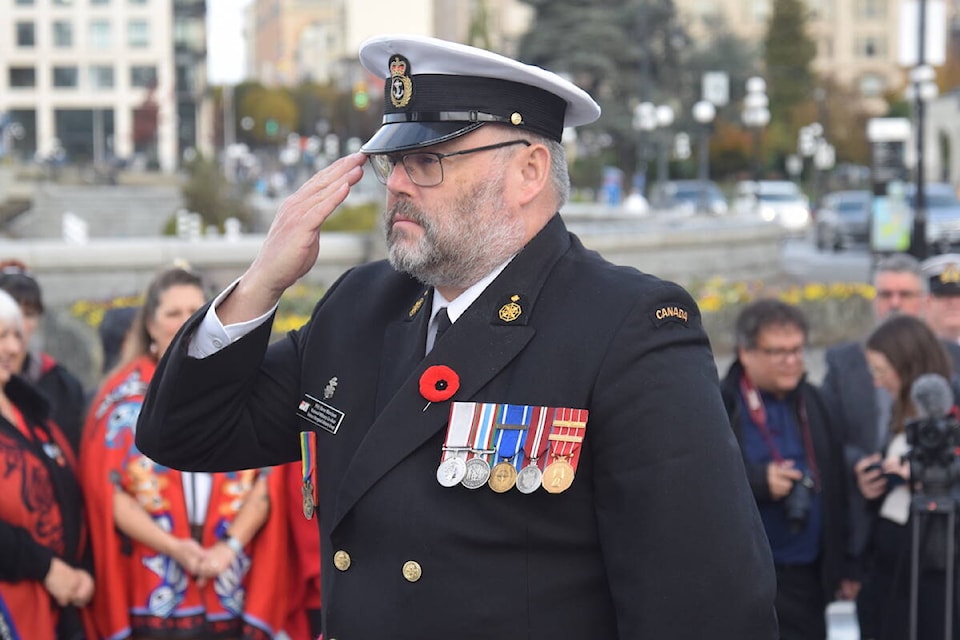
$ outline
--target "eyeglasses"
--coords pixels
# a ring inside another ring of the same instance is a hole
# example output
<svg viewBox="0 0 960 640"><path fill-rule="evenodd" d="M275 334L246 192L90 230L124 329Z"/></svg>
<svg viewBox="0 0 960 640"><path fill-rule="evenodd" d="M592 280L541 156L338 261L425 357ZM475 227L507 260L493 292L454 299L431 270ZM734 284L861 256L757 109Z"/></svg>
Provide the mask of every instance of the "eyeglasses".
<svg viewBox="0 0 960 640"><path fill-rule="evenodd" d="M430 187L440 185L443 180L443 172L442 159L456 156L497 149L520 144L530 146L531 142L521 139L513 140L449 153L417 152L402 154L373 154L368 156L377 178L382 184L386 184L395 167L398 163L402 164L407 175L414 184L421 187Z"/></svg>
<svg viewBox="0 0 960 640"><path fill-rule="evenodd" d="M898 297L907 300L915 298L922 294L916 290L897 290L881 289L876 292L877 298L884 300L889 300L895 297Z"/></svg>
<svg viewBox="0 0 960 640"><path fill-rule="evenodd" d="M790 349L782 348L774 348L758 347L753 349L768 358L779 361L786 361L790 358L802 359L805 351L805 346L801 345Z"/></svg>

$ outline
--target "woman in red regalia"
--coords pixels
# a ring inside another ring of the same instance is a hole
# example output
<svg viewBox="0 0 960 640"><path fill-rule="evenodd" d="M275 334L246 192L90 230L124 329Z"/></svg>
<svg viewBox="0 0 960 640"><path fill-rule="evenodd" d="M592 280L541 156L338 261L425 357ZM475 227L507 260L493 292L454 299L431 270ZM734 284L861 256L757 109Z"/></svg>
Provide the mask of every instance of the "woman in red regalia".
<svg viewBox="0 0 960 640"><path fill-rule="evenodd" d="M51 640L74 637L78 628L68 629L69 618L61 615L68 606L84 606L94 593L93 577L79 564L86 544L81 493L75 476L72 450L63 434L49 418L50 408L45 398L26 380L14 374L24 356L23 320L19 304L5 292L0 291L0 618L0 637L21 640Z"/></svg>
<svg viewBox="0 0 960 640"><path fill-rule="evenodd" d="M107 378L90 407L81 448L81 479L88 504L96 575L100 590L86 613L90 638L142 640L175 637L179 639L268 640L283 626L283 601L289 563L280 555L285 552L287 536L282 474L261 470L220 473L185 473L158 465L138 451L134 442L135 426L148 384L162 355L183 323L204 304L204 291L198 275L176 267L159 274L147 289L143 306L133 326L120 364Z"/></svg>

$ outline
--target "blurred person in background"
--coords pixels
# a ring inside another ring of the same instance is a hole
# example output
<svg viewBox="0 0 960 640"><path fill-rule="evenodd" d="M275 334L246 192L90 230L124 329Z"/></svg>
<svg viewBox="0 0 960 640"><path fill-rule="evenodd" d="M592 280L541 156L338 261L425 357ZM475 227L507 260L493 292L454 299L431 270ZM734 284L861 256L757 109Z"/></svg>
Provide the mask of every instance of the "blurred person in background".
<svg viewBox="0 0 960 640"><path fill-rule="evenodd" d="M824 640L826 636L826 608L841 587L847 546L846 491L841 441L829 424L829 416L816 388L805 381L804 351L808 335L808 324L801 310L776 299L761 299L745 307L735 321L736 357L722 383L722 393L730 422L740 444L747 473L772 550L777 578L776 606L781 640Z"/></svg>
<svg viewBox="0 0 960 640"><path fill-rule="evenodd" d="M180 267L160 272L148 287L116 368L108 375L91 406L84 433L81 478L88 505L97 581L103 586L88 611L88 634L93 638L133 638L139 640L174 637L179 640L271 638L280 628L286 614L287 560L281 554L288 548L282 474L261 469L226 473L182 473L157 464L139 452L134 444L134 430L143 398L158 361L185 320L206 302L201 277Z"/></svg>
<svg viewBox="0 0 960 640"><path fill-rule="evenodd" d="M94 593L94 578L83 566L86 547L86 534L80 488L74 472L75 463L73 452L61 430L49 419L50 409L46 399L16 371L25 351L22 313L18 303L6 292L0 291L0 458L4 461L0 477L0 637L36 640L72 640L83 636L75 608L86 605Z"/></svg>
<svg viewBox="0 0 960 640"><path fill-rule="evenodd" d="M925 260L922 264L923 273L928 279L929 293L927 299L927 312L925 316L928 324L937 336L943 340L955 344L960 344L960 254L943 254Z"/></svg>
<svg viewBox="0 0 960 640"><path fill-rule="evenodd" d="M45 310L40 286L35 278L27 269L26 265L16 260L0 261L0 288L10 294L20 305L23 315L24 338L26 345L24 359L17 372L33 383L46 395L51 407L51 417L67 437L75 454L78 450L86 407L86 400L83 387L79 379L48 354L42 351L42 337L38 329Z"/></svg>
<svg viewBox="0 0 960 640"><path fill-rule="evenodd" d="M876 465L857 475L864 495L871 496L869 506L873 521L863 556L864 578L857 602L861 640L900 640L910 637L911 548L912 544L909 479L911 466L905 457L910 449L905 431L906 423L920 415L910 396L913 385L923 374L935 374L952 383L947 391L948 400L955 404L956 378L948 355L942 343L924 321L908 316L894 316L880 324L866 340L865 349L874 383L885 390L893 400L889 420L888 436L876 458ZM919 569L917 639L943 639L945 570L926 560L931 556L923 552ZM925 525L919 545L934 555L943 548L927 536L935 530ZM953 638L960 638L960 628L954 607Z"/></svg>
<svg viewBox="0 0 960 640"><path fill-rule="evenodd" d="M103 373L105 374L113 369L119 361L123 345L132 325L137 313L137 308L129 306L111 308L106 310L98 328L98 332L103 352Z"/></svg>

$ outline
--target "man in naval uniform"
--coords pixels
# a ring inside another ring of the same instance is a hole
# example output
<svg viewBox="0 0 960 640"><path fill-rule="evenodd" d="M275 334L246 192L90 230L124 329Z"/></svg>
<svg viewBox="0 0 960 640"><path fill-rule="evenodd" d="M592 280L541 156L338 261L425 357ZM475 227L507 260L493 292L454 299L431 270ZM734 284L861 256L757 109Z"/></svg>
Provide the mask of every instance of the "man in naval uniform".
<svg viewBox="0 0 960 640"><path fill-rule="evenodd" d="M361 150L317 173L282 204L257 256L243 276L188 322L158 369L138 425L137 446L160 463L191 470L238 469L303 460L304 515L317 515L321 529L324 637L342 640L397 638L661 639L764 640L777 637L771 555L720 396L716 369L697 305L680 286L607 262L567 231L559 214L570 190L561 130L597 120L601 109L587 93L553 73L474 48L422 37L373 37L359 49L362 65L385 78L383 125ZM387 189L384 219L390 260L352 268L330 287L303 328L268 346L272 319L280 295L315 265L322 224L359 181L366 161Z"/></svg>

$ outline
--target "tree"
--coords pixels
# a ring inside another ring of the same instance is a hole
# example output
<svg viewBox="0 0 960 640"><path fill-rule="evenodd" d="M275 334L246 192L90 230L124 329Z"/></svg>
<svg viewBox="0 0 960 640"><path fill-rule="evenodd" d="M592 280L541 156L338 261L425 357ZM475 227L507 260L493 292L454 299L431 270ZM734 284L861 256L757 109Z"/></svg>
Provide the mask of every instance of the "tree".
<svg viewBox="0 0 960 640"><path fill-rule="evenodd" d="M774 121L791 122L794 108L810 99L816 84L812 66L816 53L816 44L807 33L808 11L803 0L774 0L773 10L764 41L764 51L767 86L771 115Z"/></svg>
<svg viewBox="0 0 960 640"><path fill-rule="evenodd" d="M215 225L222 230L224 221L231 217L239 219L247 229L253 220L253 211L240 190L239 186L228 183L217 163L199 155L187 164L188 179L181 189L185 208L200 215L205 225Z"/></svg>
<svg viewBox="0 0 960 640"><path fill-rule="evenodd" d="M270 89L259 86L254 86L244 92L239 104L239 113L242 117L251 117L254 125L250 132L254 140L263 143L275 143L285 139L286 135L297 130L299 116L297 104L286 89Z"/></svg>
<svg viewBox="0 0 960 640"><path fill-rule="evenodd" d="M613 146L613 162L622 167L632 167L637 157L638 134L632 129L633 107L642 100L657 101L663 96L676 95L679 81L679 50L687 42L685 33L677 18L672 0L522 0L535 10L534 26L520 40L519 59L566 75L596 98L604 110L602 123L584 129L587 136L608 133Z"/></svg>

